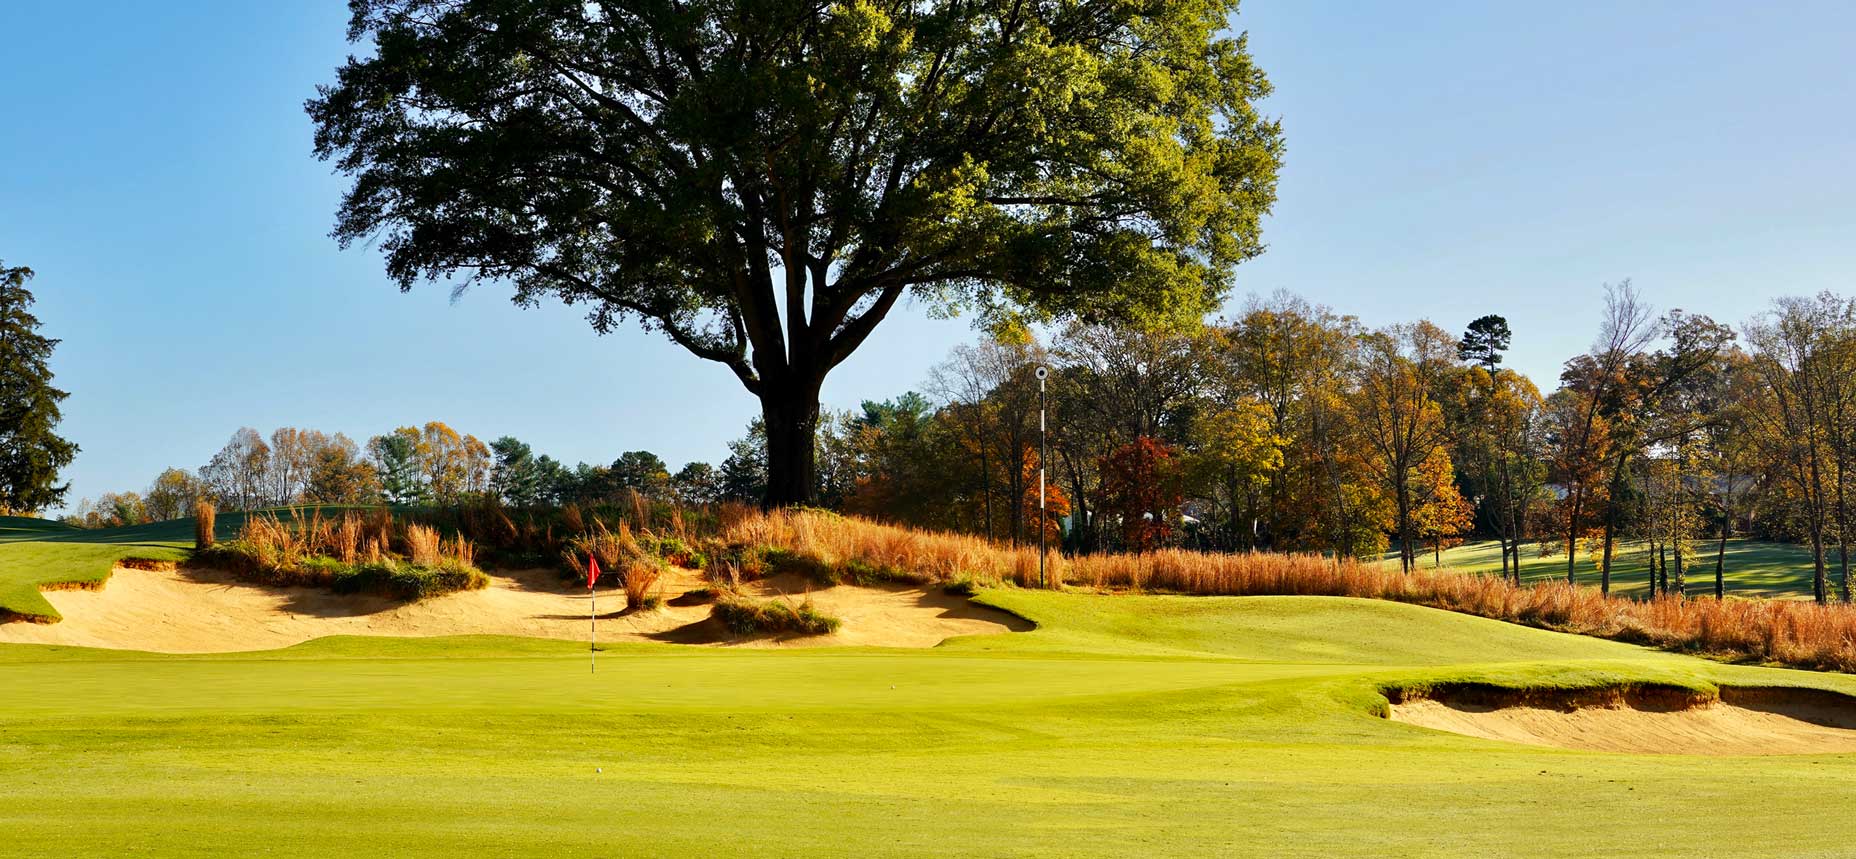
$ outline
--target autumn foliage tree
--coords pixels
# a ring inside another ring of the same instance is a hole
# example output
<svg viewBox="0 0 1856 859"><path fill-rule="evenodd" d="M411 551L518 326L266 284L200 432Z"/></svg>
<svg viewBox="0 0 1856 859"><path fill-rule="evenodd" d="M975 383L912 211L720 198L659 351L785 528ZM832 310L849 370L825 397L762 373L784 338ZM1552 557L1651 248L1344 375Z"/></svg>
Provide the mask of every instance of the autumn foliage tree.
<svg viewBox="0 0 1856 859"><path fill-rule="evenodd" d="M1101 463L1103 479L1103 512L1116 520L1125 546L1130 551L1148 551L1162 545L1174 532L1172 517L1183 500L1183 488L1175 451L1170 446L1149 437L1143 436L1110 452Z"/></svg>

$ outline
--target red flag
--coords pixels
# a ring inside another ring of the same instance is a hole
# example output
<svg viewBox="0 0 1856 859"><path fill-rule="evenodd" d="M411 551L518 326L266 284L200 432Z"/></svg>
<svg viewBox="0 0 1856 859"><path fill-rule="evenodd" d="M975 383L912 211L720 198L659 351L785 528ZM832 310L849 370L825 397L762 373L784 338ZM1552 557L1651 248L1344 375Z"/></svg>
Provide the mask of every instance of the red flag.
<svg viewBox="0 0 1856 859"><path fill-rule="evenodd" d="M587 575L587 585L590 591L593 589L600 575L600 569L595 556L589 553Z"/></svg>

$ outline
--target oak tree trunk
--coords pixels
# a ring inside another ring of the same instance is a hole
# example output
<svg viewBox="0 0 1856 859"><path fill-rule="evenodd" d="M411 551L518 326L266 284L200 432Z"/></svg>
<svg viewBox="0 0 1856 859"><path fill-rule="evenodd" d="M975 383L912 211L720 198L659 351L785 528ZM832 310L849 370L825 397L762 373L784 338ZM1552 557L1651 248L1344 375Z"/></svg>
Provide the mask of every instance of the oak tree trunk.
<svg viewBox="0 0 1856 859"><path fill-rule="evenodd" d="M767 490L763 505L769 508L809 505L816 501L818 486L816 452L816 438L820 414L819 393L822 379L769 387L760 395L767 439Z"/></svg>

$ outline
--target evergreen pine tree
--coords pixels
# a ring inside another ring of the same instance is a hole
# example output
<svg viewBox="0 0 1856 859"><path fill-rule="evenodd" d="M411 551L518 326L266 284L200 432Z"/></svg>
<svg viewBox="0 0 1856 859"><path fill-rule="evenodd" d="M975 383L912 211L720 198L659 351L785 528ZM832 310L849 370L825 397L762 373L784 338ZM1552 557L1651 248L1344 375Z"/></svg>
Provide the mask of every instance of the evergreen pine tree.
<svg viewBox="0 0 1856 859"><path fill-rule="evenodd" d="M59 471L71 462L79 447L53 432L61 417L58 405L68 394L54 387L48 361L58 341L38 334L39 320L29 312L34 299L25 286L34 273L25 267L8 268L0 263L0 512L30 512L61 504L69 484L57 484Z"/></svg>

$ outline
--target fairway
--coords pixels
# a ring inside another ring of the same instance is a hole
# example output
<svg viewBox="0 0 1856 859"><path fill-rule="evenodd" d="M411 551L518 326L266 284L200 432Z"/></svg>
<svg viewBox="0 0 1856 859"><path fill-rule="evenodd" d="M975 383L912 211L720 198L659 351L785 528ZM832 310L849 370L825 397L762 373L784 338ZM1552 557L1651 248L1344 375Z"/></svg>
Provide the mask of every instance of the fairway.
<svg viewBox="0 0 1856 859"><path fill-rule="evenodd" d="M260 654L170 656L23 645L0 646L0 678L9 696L0 716L0 822L10 833L6 856L148 855L861 856L1491 856L1845 855L1854 825L1816 811L1856 800L1856 756L1694 757L1575 752L1480 740L1390 722L1379 716L1381 685L1470 678L1509 684L1585 686L1636 680L1686 686L1807 684L1856 692L1846 677L1733 666L1394 603L1299 597L1216 598L1058 594L1007 589L983 592L982 600L1039 621L1037 631L955 639L936 649L723 650L646 644L608 648L591 674L584 644L508 638L333 638ZM1696 810L1758 809L1759 825L1697 825Z"/></svg>
<svg viewBox="0 0 1856 859"><path fill-rule="evenodd" d="M1723 578L1729 595L1811 599L1813 564L1809 547L1795 544L1737 538L1728 539L1723 560ZM1613 561L1612 593L1640 598L1649 594L1649 550L1645 541L1618 541ZM1499 544L1494 541L1478 541L1444 550L1441 554L1441 567L1465 572L1499 574L1502 568ZM1718 542L1705 540L1696 542L1685 559L1687 592L1690 596L1712 596ZM1567 561L1563 552L1542 557L1536 544L1527 544L1520 554L1524 582L1565 580ZM1596 586L1600 578L1595 557L1582 551L1574 566L1580 583ZM1834 545L1826 550L1827 573L1833 585L1839 576ZM1440 558L1427 549L1418 554L1419 569L1433 569ZM1383 562L1396 566L1396 553ZM1670 576L1674 576L1674 559L1670 559Z"/></svg>

